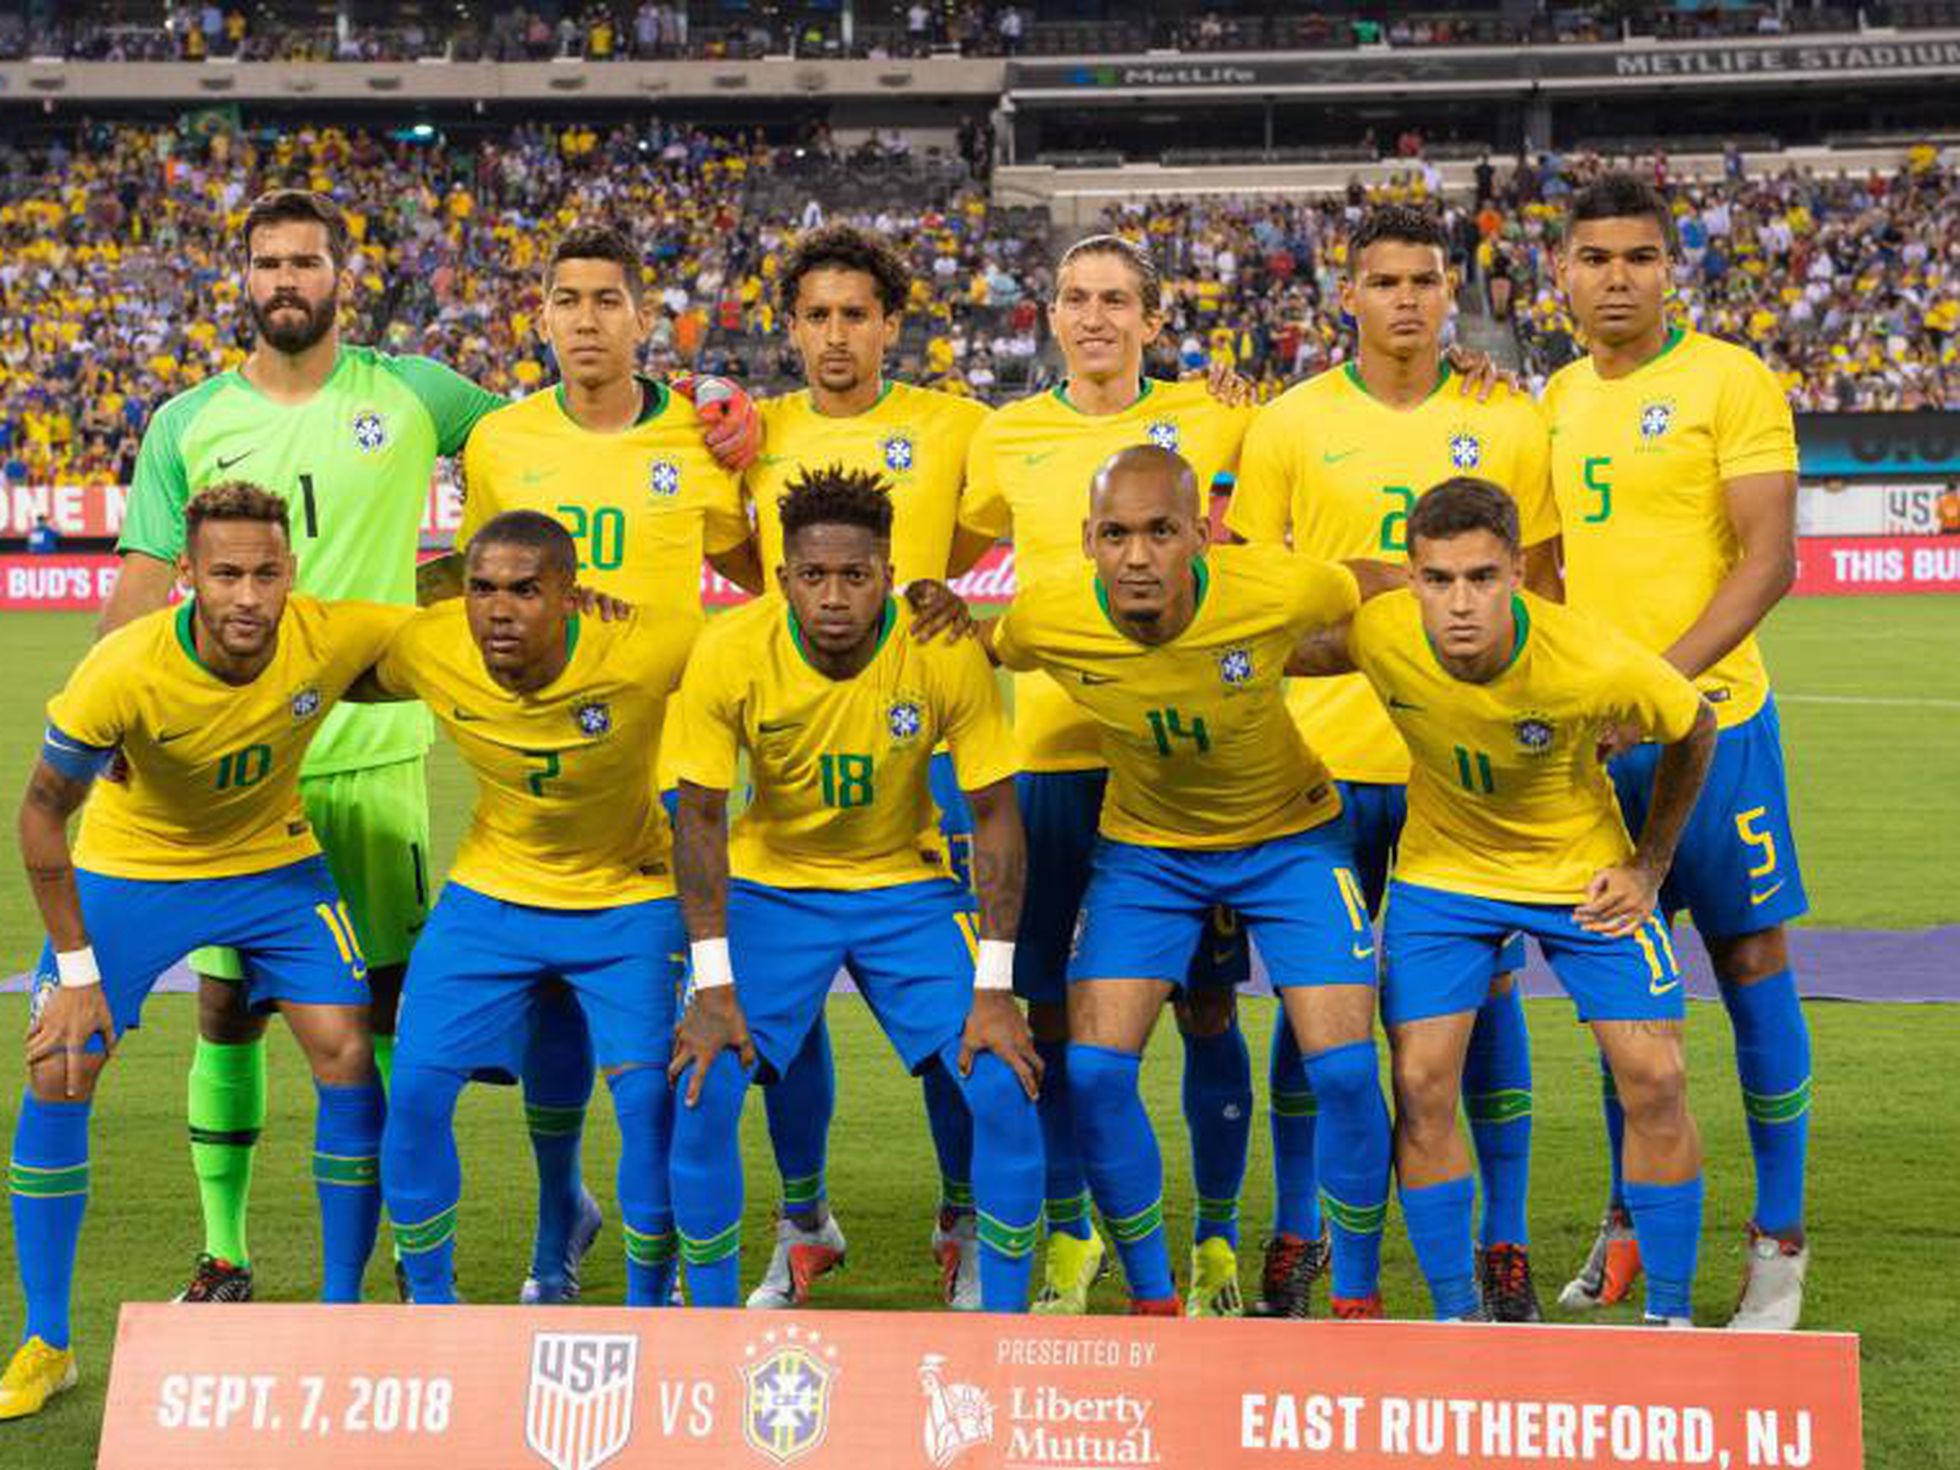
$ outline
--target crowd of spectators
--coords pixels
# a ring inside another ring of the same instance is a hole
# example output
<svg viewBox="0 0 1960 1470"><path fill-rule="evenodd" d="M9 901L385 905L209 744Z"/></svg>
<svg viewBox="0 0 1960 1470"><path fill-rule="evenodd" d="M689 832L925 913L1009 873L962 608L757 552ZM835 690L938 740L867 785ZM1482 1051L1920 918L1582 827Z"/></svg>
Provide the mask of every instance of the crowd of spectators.
<svg viewBox="0 0 1960 1470"><path fill-rule="evenodd" d="M348 339L440 357L497 392L518 396L550 380L554 367L536 332L542 252L573 221L602 217L627 227L646 253L656 308L648 370L728 370L769 389L795 381L773 286L788 240L827 218L860 221L901 246L915 274L896 364L899 375L994 400L1038 389L1058 370L1043 322L1054 242L1041 212L993 205L956 159L920 159L871 137L845 154L819 131L790 146L653 122L601 131L585 124L520 128L452 144L323 127L262 135L96 124L42 147L0 150L0 473L19 482L127 481L147 415L174 392L241 361L252 343L234 238L247 201L269 184L298 184L331 192L347 209L358 245ZM1751 178L1739 164L1721 181L1669 185L1682 241L1675 307L1680 319L1755 347L1804 409L1960 408L1960 167L1923 149L1898 173L1831 179L1796 170ZM1535 158L1506 173L1480 167L1477 189L1446 193L1434 166L1417 160L1386 184L1328 197L1148 199L1110 206L1100 224L1147 244L1162 266L1167 321L1150 366L1166 376L1226 361L1269 394L1352 353L1337 294L1350 231L1370 202L1395 198L1441 211L1469 305L1515 327L1529 374L1538 381L1578 351L1551 282L1551 257L1563 198L1601 164L1595 158Z"/></svg>

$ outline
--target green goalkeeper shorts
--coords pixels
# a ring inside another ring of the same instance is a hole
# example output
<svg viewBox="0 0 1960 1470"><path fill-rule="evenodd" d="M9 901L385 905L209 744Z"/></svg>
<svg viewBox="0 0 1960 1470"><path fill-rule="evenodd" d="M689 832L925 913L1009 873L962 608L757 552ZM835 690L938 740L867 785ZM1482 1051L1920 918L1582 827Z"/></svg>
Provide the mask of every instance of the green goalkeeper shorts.
<svg viewBox="0 0 1960 1470"><path fill-rule="evenodd" d="M341 897L347 905L362 952L370 967L404 964L428 914L431 894L428 874L429 826L425 764L421 757L374 768L303 778L300 785L303 807L321 845ZM190 955L190 965L200 975L229 980L244 978L235 950L207 946Z"/></svg>

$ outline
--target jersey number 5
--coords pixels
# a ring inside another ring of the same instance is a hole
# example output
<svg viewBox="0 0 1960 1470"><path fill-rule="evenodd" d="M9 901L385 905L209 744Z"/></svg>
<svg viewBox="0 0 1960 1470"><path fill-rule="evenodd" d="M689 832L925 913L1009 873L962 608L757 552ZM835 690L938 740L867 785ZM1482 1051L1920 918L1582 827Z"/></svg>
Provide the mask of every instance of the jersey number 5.
<svg viewBox="0 0 1960 1470"><path fill-rule="evenodd" d="M1583 481L1586 489L1598 498L1596 506L1584 514L1583 521L1588 524L1596 524L1604 522L1610 518L1612 511L1612 488L1604 473L1611 462L1610 457L1602 456L1585 458L1583 469Z"/></svg>

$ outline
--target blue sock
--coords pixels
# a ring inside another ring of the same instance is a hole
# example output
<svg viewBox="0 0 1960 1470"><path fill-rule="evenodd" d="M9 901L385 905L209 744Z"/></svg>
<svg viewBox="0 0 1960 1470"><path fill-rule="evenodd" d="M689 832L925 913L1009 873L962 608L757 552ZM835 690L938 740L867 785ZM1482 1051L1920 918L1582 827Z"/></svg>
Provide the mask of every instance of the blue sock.
<svg viewBox="0 0 1960 1470"><path fill-rule="evenodd" d="M1035 1041L1036 1050L1044 1063L1044 1076L1037 1107L1042 1136L1044 1167L1044 1219L1048 1231L1087 1240L1092 1232L1088 1186L1076 1138L1068 1061L1067 1041Z"/></svg>
<svg viewBox="0 0 1960 1470"><path fill-rule="evenodd" d="M1475 1280L1471 1225L1475 1191L1472 1177L1466 1176L1419 1188L1402 1187L1399 1192L1407 1232L1431 1294L1436 1319L1443 1322L1474 1313L1480 1303Z"/></svg>
<svg viewBox="0 0 1960 1470"><path fill-rule="evenodd" d="M538 1215L530 1273L541 1279L563 1276L583 1193L580 1156L585 1113L594 1085L595 1062L587 1023L575 999L567 992L542 995L534 1007L524 1055L522 1080L527 1121L539 1182Z"/></svg>
<svg viewBox="0 0 1960 1470"><path fill-rule="evenodd" d="M826 1020L821 1014L798 1053L781 1075L762 1092L767 1126L782 1185L782 1208L784 1216L794 1219L810 1216L826 1201L827 1142L836 1102L834 1062Z"/></svg>
<svg viewBox="0 0 1960 1470"><path fill-rule="evenodd" d="M51 1347L64 1350L70 1345L70 1301L77 1245L89 1188L89 1134L90 1102L48 1103L24 1090L13 1143L9 1181L18 1265L27 1307L23 1339L38 1336Z"/></svg>
<svg viewBox="0 0 1960 1470"><path fill-rule="evenodd" d="M1185 1061L1182 1082L1182 1101L1189 1134L1197 1217L1194 1244L1215 1237L1225 1239L1236 1251L1239 1241L1239 1199L1246 1171L1252 1119L1253 1103L1249 1050L1235 1014L1227 1030L1212 1036L1184 1035Z"/></svg>
<svg viewBox="0 0 1960 1470"><path fill-rule="evenodd" d="M1722 985L1722 997L1730 1015L1756 1178L1754 1222L1758 1229L1775 1236L1802 1227L1812 1083L1810 1035L1791 972L1787 968L1752 985Z"/></svg>
<svg viewBox="0 0 1960 1470"><path fill-rule="evenodd" d="M668 1174L672 1129L673 1096L661 1065L644 1065L618 1072L608 1080L622 1143L616 1186L622 1218L626 1260L627 1306L664 1306L669 1303L677 1262L677 1243Z"/></svg>
<svg viewBox="0 0 1960 1470"><path fill-rule="evenodd" d="M972 1212L976 1198L976 1179L974 1157L976 1142L974 1116L963 1093L956 1069L957 1045L944 1066L927 1068L920 1077L927 1119L941 1175L940 1211ZM1030 1150L1030 1159L1037 1158L1038 1138Z"/></svg>
<svg viewBox="0 0 1960 1470"><path fill-rule="evenodd" d="M378 1080L351 1086L316 1084L317 1103L313 1173L321 1215L323 1247L322 1301L332 1303L360 1302L363 1276L375 1242L381 1210L380 1157L386 1110L385 1096Z"/></svg>
<svg viewBox="0 0 1960 1470"><path fill-rule="evenodd" d="M1133 1300L1156 1301L1174 1296L1162 1208L1163 1171L1158 1143L1139 1093L1140 1057L1122 1051L1071 1042L1068 1047L1068 1078L1081 1153L1095 1202L1118 1249Z"/></svg>
<svg viewBox="0 0 1960 1470"><path fill-rule="evenodd" d="M1297 1043L1282 1011L1275 1023L1269 1057L1270 1127L1275 1177L1272 1233L1290 1235L1309 1241L1318 1239L1323 1228L1314 1170L1314 1151L1318 1108Z"/></svg>
<svg viewBox="0 0 1960 1470"><path fill-rule="evenodd" d="M1691 1315L1691 1298L1702 1219L1704 1187L1701 1175L1681 1184L1665 1185L1627 1181L1625 1193L1646 1277L1646 1313L1652 1317L1685 1317Z"/></svg>
<svg viewBox="0 0 1960 1470"><path fill-rule="evenodd" d="M454 1112L467 1078L461 1072L444 1069L398 1066L393 1073L387 1120L382 1139L382 1180L398 1256L408 1279L412 1300L418 1304L443 1304L455 1302L454 1257L461 1170L454 1134Z"/></svg>
<svg viewBox="0 0 1960 1470"><path fill-rule="evenodd" d="M958 1045L954 1042L941 1052L941 1071L962 1095L960 1104L970 1112L971 1164L978 1239L982 1310L1017 1314L1027 1311L1035 1245L1041 1222L1043 1177L1040 1131L1036 1110L1010 1068L991 1052L974 1057L969 1077L959 1078L956 1068Z"/></svg>
<svg viewBox="0 0 1960 1470"><path fill-rule="evenodd" d="M1387 1207L1390 1141L1388 1115L1379 1080L1376 1044L1371 1039L1335 1047L1305 1060L1309 1081L1321 1107L1314 1165L1324 1212L1332 1227L1332 1295L1347 1299L1369 1297L1379 1291L1381 1242Z"/></svg>
<svg viewBox="0 0 1960 1470"><path fill-rule="evenodd" d="M1607 1136L1610 1175L1608 1209L1624 1212L1627 1207L1622 1163L1625 1128L1625 1114L1618 1097L1616 1084L1606 1057L1602 1052L1598 1058L1601 1072L1602 1106Z"/></svg>
<svg viewBox="0 0 1960 1470"><path fill-rule="evenodd" d="M1532 1074L1528 1032L1519 985L1513 984L1508 991L1487 999L1478 1014L1469 1043L1462 1078L1463 1101L1473 1140L1484 1196L1478 1243L1485 1247L1501 1243L1529 1245L1526 1208L1532 1128Z"/></svg>
<svg viewBox="0 0 1960 1470"><path fill-rule="evenodd" d="M735 1306L739 1304L739 1258L745 1189L738 1128L749 1081L734 1053L722 1052L709 1070L696 1106L689 1108L684 1100L693 1069L684 1072L675 1088L673 1145L670 1166L673 1205L681 1256L685 1263L691 1305L700 1306Z"/></svg>

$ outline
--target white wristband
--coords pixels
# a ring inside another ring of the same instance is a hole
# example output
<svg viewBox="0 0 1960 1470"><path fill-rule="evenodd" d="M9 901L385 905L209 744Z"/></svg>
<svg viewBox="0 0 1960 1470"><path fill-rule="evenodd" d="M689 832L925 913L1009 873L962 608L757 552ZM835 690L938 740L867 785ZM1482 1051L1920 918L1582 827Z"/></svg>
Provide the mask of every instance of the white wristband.
<svg viewBox="0 0 1960 1470"><path fill-rule="evenodd" d="M102 980L91 945L77 950L65 952L56 951L55 958L59 983L62 988L71 989L98 986Z"/></svg>
<svg viewBox="0 0 1960 1470"><path fill-rule="evenodd" d="M1012 991L1013 981L1015 944L1011 941L981 940L978 947L974 982L976 991Z"/></svg>
<svg viewBox="0 0 1960 1470"><path fill-rule="evenodd" d="M693 941L690 946L693 988L699 990L714 989L732 986L734 981L728 938L722 937Z"/></svg>

